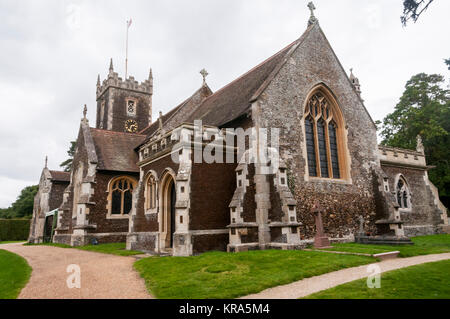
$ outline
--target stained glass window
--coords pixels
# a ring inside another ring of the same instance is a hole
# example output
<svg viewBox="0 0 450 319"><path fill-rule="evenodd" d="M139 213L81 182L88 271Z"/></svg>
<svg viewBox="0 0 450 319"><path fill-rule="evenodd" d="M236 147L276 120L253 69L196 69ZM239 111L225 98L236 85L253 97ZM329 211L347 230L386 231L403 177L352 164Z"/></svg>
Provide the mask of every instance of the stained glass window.
<svg viewBox="0 0 450 319"><path fill-rule="evenodd" d="M117 214L121 214L121 210L122 192L119 190L117 189L113 191L112 196L112 208L111 213L116 215Z"/></svg>
<svg viewBox="0 0 450 319"><path fill-rule="evenodd" d="M336 124L332 121L331 121L328 126L329 137L330 141L330 152L332 168L333 177L336 178L340 178L339 164L338 153L337 143L336 130Z"/></svg>
<svg viewBox="0 0 450 319"><path fill-rule="evenodd" d="M326 143L325 128L325 124L323 120L319 120L318 124L317 125L317 131L319 147L320 168L321 172L321 177L329 178L328 167L328 160Z"/></svg>
<svg viewBox="0 0 450 319"><path fill-rule="evenodd" d="M402 177L400 177L396 187L397 202L401 209L402 208L408 208L410 207L409 200L410 193L408 187L406 183Z"/></svg>
<svg viewBox="0 0 450 319"><path fill-rule="evenodd" d="M340 179L341 175L340 166L338 146L338 124L339 122L335 116L336 112L325 96L319 91L309 99L305 112L305 129L309 175L313 177L318 177Z"/></svg>
<svg viewBox="0 0 450 319"><path fill-rule="evenodd" d="M309 175L312 176L317 176L316 164L315 149L314 125L314 123L311 117L310 117L306 119L305 124L306 137L307 149L307 154L309 171Z"/></svg>

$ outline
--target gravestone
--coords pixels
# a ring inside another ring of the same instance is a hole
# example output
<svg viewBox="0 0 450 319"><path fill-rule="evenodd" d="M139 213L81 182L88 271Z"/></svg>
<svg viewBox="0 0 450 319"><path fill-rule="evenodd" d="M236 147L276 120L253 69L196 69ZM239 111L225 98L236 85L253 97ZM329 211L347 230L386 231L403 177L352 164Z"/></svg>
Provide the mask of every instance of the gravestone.
<svg viewBox="0 0 450 319"><path fill-rule="evenodd" d="M364 219L362 215L360 215L359 218L359 227L358 236L365 236L366 234L364 230Z"/></svg>

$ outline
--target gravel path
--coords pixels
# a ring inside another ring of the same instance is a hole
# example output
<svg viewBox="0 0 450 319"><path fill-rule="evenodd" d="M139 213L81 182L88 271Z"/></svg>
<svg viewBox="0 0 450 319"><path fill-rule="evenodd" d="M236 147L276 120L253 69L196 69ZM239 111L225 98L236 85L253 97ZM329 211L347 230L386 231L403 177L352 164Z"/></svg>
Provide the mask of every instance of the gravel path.
<svg viewBox="0 0 450 319"><path fill-rule="evenodd" d="M147 292L144 281L132 267L136 259L132 257L124 257L79 250L46 246L23 246L21 242L14 244L2 244L0 248L20 255L26 259L33 270L29 282L19 295L19 299L126 299L130 298L139 299L152 298ZM72 264L80 266L81 274L81 288L68 289L67 280L72 273L67 273L67 267Z"/></svg>
<svg viewBox="0 0 450 319"><path fill-rule="evenodd" d="M349 282L363 278L367 278L370 274L367 270L368 265L364 265L358 267L348 268L318 276L308 278L289 284L267 289L259 293L243 297L241 299L296 299ZM399 258L382 261L374 264L380 266L381 272L385 272L414 265L443 260L450 259L450 253L426 255L406 258ZM381 283L382 286L382 278Z"/></svg>

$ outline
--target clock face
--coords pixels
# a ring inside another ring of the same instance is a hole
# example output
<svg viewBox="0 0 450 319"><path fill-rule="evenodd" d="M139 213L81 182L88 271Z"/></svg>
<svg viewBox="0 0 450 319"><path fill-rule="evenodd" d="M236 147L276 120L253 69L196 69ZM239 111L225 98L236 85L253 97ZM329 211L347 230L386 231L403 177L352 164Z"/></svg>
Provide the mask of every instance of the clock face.
<svg viewBox="0 0 450 319"><path fill-rule="evenodd" d="M125 130L128 132L133 133L137 132L138 128L138 125L136 121L132 120L127 120L125 123Z"/></svg>

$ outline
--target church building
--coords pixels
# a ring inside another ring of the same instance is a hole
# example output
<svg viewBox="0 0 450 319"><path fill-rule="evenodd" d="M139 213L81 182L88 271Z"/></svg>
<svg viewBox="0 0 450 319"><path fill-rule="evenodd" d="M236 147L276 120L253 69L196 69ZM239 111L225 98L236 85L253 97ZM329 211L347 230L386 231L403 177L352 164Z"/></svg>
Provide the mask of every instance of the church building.
<svg viewBox="0 0 450 319"><path fill-rule="evenodd" d="M331 241L352 241L361 225L367 235L391 233L401 237L441 233L449 230L446 208L440 203L437 188L428 180L426 159L419 136L416 151L378 146L376 127L362 100L359 81L353 74L347 75L320 26L311 6L311 14L306 31L295 41L216 92L212 92L206 82L207 71L202 70L203 82L198 90L172 110L152 120L153 77L151 69L148 79L139 84L132 76L122 80L114 70L112 60L107 78L102 82L97 80L97 115L95 127L91 127L85 112L80 124L72 171L64 183L44 169L36 198L30 237L31 242L43 241L42 217L53 207L41 204L49 198L59 199L57 220L52 241L76 246L93 243L126 242L128 249L178 256L187 256L214 250L233 252L261 249L301 249L311 242L315 234L313 207L318 202L323 209L323 225Z"/></svg>

